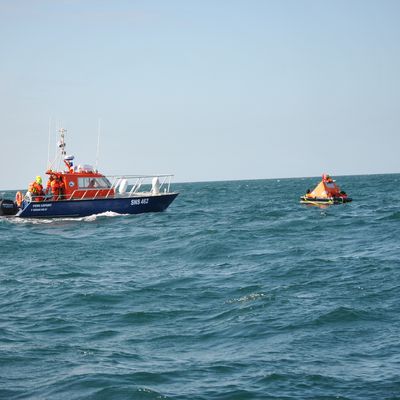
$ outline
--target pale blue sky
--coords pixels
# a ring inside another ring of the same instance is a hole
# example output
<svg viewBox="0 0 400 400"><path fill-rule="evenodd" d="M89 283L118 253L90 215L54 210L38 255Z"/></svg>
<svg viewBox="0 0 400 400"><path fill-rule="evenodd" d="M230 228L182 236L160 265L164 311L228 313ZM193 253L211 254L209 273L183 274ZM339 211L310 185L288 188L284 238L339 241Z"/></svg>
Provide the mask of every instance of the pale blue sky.
<svg viewBox="0 0 400 400"><path fill-rule="evenodd" d="M0 0L0 189L25 187L33 177L44 172L46 166L49 121L52 117L52 132L61 124L68 130L68 153L74 153L80 163L94 163L96 158L97 126L101 117L101 144L99 165L104 173L175 173L175 181L191 181L314 176L326 171L333 175L399 172L400 116L400 1L376 0L275 0L127 1L71 0Z"/></svg>

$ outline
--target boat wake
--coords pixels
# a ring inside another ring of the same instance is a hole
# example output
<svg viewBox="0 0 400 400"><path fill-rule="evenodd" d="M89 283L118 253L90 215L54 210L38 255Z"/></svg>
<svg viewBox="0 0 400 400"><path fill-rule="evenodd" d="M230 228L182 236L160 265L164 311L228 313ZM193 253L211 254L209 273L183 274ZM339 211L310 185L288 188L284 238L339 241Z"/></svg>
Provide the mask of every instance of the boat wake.
<svg viewBox="0 0 400 400"><path fill-rule="evenodd" d="M95 221L100 218L110 218L129 215L131 214L122 214L110 211L91 215L84 217L78 217L74 218L72 217L58 218L60 217L54 218L39 218L41 219L10 217L0 217L0 219L14 224L27 224L32 225L53 224L63 222L91 222Z"/></svg>
<svg viewBox="0 0 400 400"><path fill-rule="evenodd" d="M100 214L95 214L85 217L77 218L77 220L86 221L90 222L93 221L97 220L98 218L109 217L114 217L130 215L131 214L122 214L110 211L106 211L108 212L98 213ZM73 220L73 218L69 218L69 220Z"/></svg>

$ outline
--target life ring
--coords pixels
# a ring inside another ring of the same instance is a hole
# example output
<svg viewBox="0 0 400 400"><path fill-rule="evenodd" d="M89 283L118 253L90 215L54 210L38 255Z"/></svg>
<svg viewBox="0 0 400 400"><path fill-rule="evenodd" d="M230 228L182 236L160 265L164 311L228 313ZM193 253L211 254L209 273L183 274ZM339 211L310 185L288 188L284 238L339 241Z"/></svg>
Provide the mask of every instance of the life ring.
<svg viewBox="0 0 400 400"><path fill-rule="evenodd" d="M21 192L19 190L16 194L15 200L17 205L19 206L17 207L20 207L22 203L23 197Z"/></svg>

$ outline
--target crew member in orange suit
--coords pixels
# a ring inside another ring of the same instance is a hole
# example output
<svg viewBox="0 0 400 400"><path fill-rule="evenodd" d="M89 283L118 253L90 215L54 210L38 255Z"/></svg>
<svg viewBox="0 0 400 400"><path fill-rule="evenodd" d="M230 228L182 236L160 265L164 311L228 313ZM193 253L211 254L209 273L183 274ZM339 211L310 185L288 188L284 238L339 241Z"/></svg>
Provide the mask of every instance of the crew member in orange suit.
<svg viewBox="0 0 400 400"><path fill-rule="evenodd" d="M53 196L53 200L56 201L59 199L60 195L60 184L59 179L60 178L56 177L52 180L51 185L51 189Z"/></svg>
<svg viewBox="0 0 400 400"><path fill-rule="evenodd" d="M46 196L50 191L51 194L51 185L52 181L56 178L52 175L51 174L47 183L45 192Z"/></svg>
<svg viewBox="0 0 400 400"><path fill-rule="evenodd" d="M59 190L59 198L60 200L64 198L65 196L65 185L63 180L61 176L58 178Z"/></svg>
<svg viewBox="0 0 400 400"><path fill-rule="evenodd" d="M29 185L28 192L30 192L32 196L33 201L43 201L44 197L43 198L44 195L42 183L42 178L39 176L37 176L35 181L33 182Z"/></svg>

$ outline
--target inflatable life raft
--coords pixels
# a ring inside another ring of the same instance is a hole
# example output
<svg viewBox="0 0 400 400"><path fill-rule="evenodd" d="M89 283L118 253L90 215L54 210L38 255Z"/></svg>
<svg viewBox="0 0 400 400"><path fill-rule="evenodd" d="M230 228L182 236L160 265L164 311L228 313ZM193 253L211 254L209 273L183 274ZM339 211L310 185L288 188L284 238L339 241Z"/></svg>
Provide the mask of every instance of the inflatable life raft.
<svg viewBox="0 0 400 400"><path fill-rule="evenodd" d="M341 190L334 180L327 174L323 174L321 182L317 185L313 191L307 190L306 194L300 197L300 202L304 204L309 204L316 205L323 204L327 205L334 204L339 204L351 202L352 200L345 192Z"/></svg>

